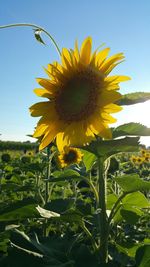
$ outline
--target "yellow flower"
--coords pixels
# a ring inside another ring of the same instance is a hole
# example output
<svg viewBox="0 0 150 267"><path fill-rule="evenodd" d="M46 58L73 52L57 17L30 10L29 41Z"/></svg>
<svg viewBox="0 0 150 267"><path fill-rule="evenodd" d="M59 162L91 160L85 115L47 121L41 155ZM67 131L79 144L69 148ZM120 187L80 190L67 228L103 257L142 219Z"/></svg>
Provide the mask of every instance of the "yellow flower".
<svg viewBox="0 0 150 267"><path fill-rule="evenodd" d="M144 149L143 150L142 148L141 153L144 157L147 152L145 149Z"/></svg>
<svg viewBox="0 0 150 267"><path fill-rule="evenodd" d="M140 165L144 162L144 158L142 157L137 157L136 160L136 164Z"/></svg>
<svg viewBox="0 0 150 267"><path fill-rule="evenodd" d="M83 41L80 51L76 41L74 50L63 48L61 56L62 64L55 62L53 64L49 64L47 69L45 70L49 77L48 79L42 78L38 78L37 81L43 88L34 89L34 91L38 96L48 98L48 101L36 103L30 107L31 116L41 116L33 136L36 138L42 137L40 146L40 150L44 148L50 144L52 140L56 137L57 148L61 151L66 146L76 146L85 145L95 138L95 134L107 139L111 138L111 132L108 125L117 121L109 114L120 111L122 108L114 103L121 98L121 94L118 91L119 87L119 83L130 79L129 77L116 75L112 76L108 76L115 66L122 62L124 57L122 53L119 53L107 58L110 49L106 48L101 51L92 53L92 40L90 36Z"/></svg>
<svg viewBox="0 0 150 267"><path fill-rule="evenodd" d="M74 148L64 147L64 150L62 151L58 157L59 162L62 168L77 163L77 164L81 162L82 158L83 155L79 149Z"/></svg>
<svg viewBox="0 0 150 267"><path fill-rule="evenodd" d="M145 163L149 163L150 161L150 153L146 153L144 156L144 161Z"/></svg>
<svg viewBox="0 0 150 267"><path fill-rule="evenodd" d="M28 151L26 154L29 156L33 156L34 154L34 152L32 151Z"/></svg>
<svg viewBox="0 0 150 267"><path fill-rule="evenodd" d="M130 159L132 163L134 163L135 164L137 160L137 157L133 155L132 155Z"/></svg>

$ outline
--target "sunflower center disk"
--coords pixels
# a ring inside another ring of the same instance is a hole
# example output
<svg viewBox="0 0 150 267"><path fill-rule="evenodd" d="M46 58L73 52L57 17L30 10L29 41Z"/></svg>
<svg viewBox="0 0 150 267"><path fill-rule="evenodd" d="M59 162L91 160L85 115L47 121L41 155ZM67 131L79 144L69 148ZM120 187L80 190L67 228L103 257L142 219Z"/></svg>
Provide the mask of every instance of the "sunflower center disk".
<svg viewBox="0 0 150 267"><path fill-rule="evenodd" d="M77 159L77 153L75 151L71 150L66 154L64 156L64 162L68 164L76 161Z"/></svg>
<svg viewBox="0 0 150 267"><path fill-rule="evenodd" d="M56 98L56 110L58 114L60 119L68 122L77 121L83 120L87 118L95 111L98 92L98 90L100 86L101 78L98 74L88 70L84 70L86 71L81 71L75 74L69 79L68 79L59 92L59 94Z"/></svg>

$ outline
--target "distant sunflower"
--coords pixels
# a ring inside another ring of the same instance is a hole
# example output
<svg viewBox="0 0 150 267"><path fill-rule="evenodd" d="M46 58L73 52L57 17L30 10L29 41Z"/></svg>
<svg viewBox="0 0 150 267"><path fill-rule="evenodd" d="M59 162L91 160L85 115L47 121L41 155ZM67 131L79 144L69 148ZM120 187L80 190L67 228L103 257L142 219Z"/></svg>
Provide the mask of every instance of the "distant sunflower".
<svg viewBox="0 0 150 267"><path fill-rule="evenodd" d="M144 160L144 158L142 157L137 157L136 162L136 164L140 165L143 164Z"/></svg>
<svg viewBox="0 0 150 267"><path fill-rule="evenodd" d="M133 155L132 155L130 159L133 164L135 164L137 160L137 157Z"/></svg>
<svg viewBox="0 0 150 267"><path fill-rule="evenodd" d="M79 149L73 148L65 147L63 151L61 151L60 155L58 157L59 162L62 168L77 163L77 164L81 162L82 158L83 155Z"/></svg>
<svg viewBox="0 0 150 267"><path fill-rule="evenodd" d="M85 145L95 138L95 134L107 139L111 138L111 132L108 125L117 121L109 114L120 111L122 108L114 103L121 98L121 94L117 91L119 88L119 83L130 79L129 77L117 75L113 76L108 76L115 66L121 62L124 58L123 53L116 54L108 58L107 57L110 49L106 48L98 52L96 50L92 55L92 39L89 37L83 41L80 51L77 42L75 44L75 50L63 48L61 56L62 64L55 62L53 64L49 64L47 69L45 70L49 77L48 79L42 78L38 78L37 81L43 88L34 89L34 91L38 96L48 98L48 101L36 103L30 107L31 116L41 116L33 136L36 138L42 137L40 146L40 150L48 146L55 137L58 148L61 152L65 146L76 146Z"/></svg>
<svg viewBox="0 0 150 267"><path fill-rule="evenodd" d="M150 161L150 153L145 153L144 157L144 161L145 163L149 163Z"/></svg>
<svg viewBox="0 0 150 267"><path fill-rule="evenodd" d="M141 149L141 153L144 157L147 152L145 149Z"/></svg>

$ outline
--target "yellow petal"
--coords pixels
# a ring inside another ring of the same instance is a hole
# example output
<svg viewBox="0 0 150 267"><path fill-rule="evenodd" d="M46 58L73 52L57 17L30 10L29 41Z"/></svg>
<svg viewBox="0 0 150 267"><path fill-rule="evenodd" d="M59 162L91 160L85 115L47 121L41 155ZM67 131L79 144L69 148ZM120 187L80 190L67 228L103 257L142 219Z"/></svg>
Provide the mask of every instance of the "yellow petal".
<svg viewBox="0 0 150 267"><path fill-rule="evenodd" d="M106 112L100 112L100 114L105 124L109 124L114 123L118 120L117 119L112 117L111 115Z"/></svg>
<svg viewBox="0 0 150 267"><path fill-rule="evenodd" d="M59 150L60 151L64 150L64 147L67 146L80 146L84 145L94 139L94 135L90 129L89 130L85 124L81 122L73 122L75 123L71 123L64 131L64 132L58 134L57 137L57 146Z"/></svg>
<svg viewBox="0 0 150 267"><path fill-rule="evenodd" d="M105 112L110 113L115 113L121 111L123 108L122 107L115 104L110 104L103 107L103 108Z"/></svg>
<svg viewBox="0 0 150 267"><path fill-rule="evenodd" d="M110 50L110 48L106 48L102 50L96 55L96 65L99 67L104 61L108 55Z"/></svg>
<svg viewBox="0 0 150 267"><path fill-rule="evenodd" d="M69 49L63 48L62 51L62 62L63 66L67 69L70 69L72 64L70 63L72 63L71 60L71 55L69 51L67 50Z"/></svg>
<svg viewBox="0 0 150 267"><path fill-rule="evenodd" d="M92 45L92 41L91 37L87 37L82 44L81 49L80 55L80 59L81 63L86 64L84 65L88 65L90 62L91 51Z"/></svg>
<svg viewBox="0 0 150 267"><path fill-rule="evenodd" d="M40 97L53 98L54 96L52 93L44 89L38 88L37 88L33 90L36 95Z"/></svg>
<svg viewBox="0 0 150 267"><path fill-rule="evenodd" d="M117 61L119 63L117 63L118 65L123 58L124 60L124 56L123 53L120 53L116 54L112 56L103 62L101 66L100 65L100 69L103 73L107 73L106 72L108 69L116 64Z"/></svg>
<svg viewBox="0 0 150 267"><path fill-rule="evenodd" d="M109 83L114 84L114 83L117 84L117 83L127 81L131 79L129 76L119 75L113 75L115 76L110 76L105 78L105 81Z"/></svg>
<svg viewBox="0 0 150 267"><path fill-rule="evenodd" d="M75 44L74 55L76 59L77 63L79 61L80 55L78 45L78 43L76 39Z"/></svg>
<svg viewBox="0 0 150 267"><path fill-rule="evenodd" d="M98 101L98 106L100 107L104 107L104 106L117 101L117 100L121 99L122 96L121 95L119 92L113 91L103 90L105 91L103 91L99 94Z"/></svg>
<svg viewBox="0 0 150 267"><path fill-rule="evenodd" d="M37 138L43 135L44 135L45 131L47 130L48 126L47 124L42 124L38 126L37 127L33 135L33 137Z"/></svg>
<svg viewBox="0 0 150 267"><path fill-rule="evenodd" d="M51 127L48 127L43 138L39 147L39 150L41 150L48 146L53 140L56 136L59 130L57 127L54 127L52 130Z"/></svg>
<svg viewBox="0 0 150 267"><path fill-rule="evenodd" d="M51 102L49 101L45 102L39 102L31 106L29 109L31 113L31 116L36 117L41 116L48 113L51 109Z"/></svg>
<svg viewBox="0 0 150 267"><path fill-rule="evenodd" d="M57 87L53 84L55 83L51 83L53 82L48 79L42 78L38 78L36 79L39 84L43 87L50 92L55 94Z"/></svg>

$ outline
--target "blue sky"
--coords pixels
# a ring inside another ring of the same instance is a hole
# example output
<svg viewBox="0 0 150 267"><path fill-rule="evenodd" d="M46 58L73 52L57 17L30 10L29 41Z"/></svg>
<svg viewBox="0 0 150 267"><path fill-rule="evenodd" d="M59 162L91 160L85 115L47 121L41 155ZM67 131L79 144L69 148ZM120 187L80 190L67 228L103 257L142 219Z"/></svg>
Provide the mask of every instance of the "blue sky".
<svg viewBox="0 0 150 267"><path fill-rule="evenodd" d="M60 48L64 47L73 48L75 39L78 39L80 45L84 38L90 35L93 39L93 49L98 47L102 43L111 48L111 54L120 52L124 52L126 59L124 63L120 64L114 72L130 76L132 80L128 82L121 84L121 93L128 93L136 91L150 92L150 51L149 47L150 41L150 0L108 0L104 1L98 0L54 0L0 0L0 25L24 22L33 23L44 27L56 40ZM38 87L35 77L46 77L43 67L55 60L59 60L59 57L54 47L45 35L42 36L47 45L40 45L35 39L33 33L32 28L19 27L0 30L0 67L1 79L0 118L0 131L2 140L32 140L25 135L32 134L37 121L37 119L30 116L28 109L32 104L42 100L33 94L33 89ZM140 122L150 127L150 121L149 117L150 111L150 100L145 104L140 104L126 108L121 112L115 115L118 119L118 124L122 124L126 122L133 121ZM148 145L150 145L150 138L142 139Z"/></svg>

